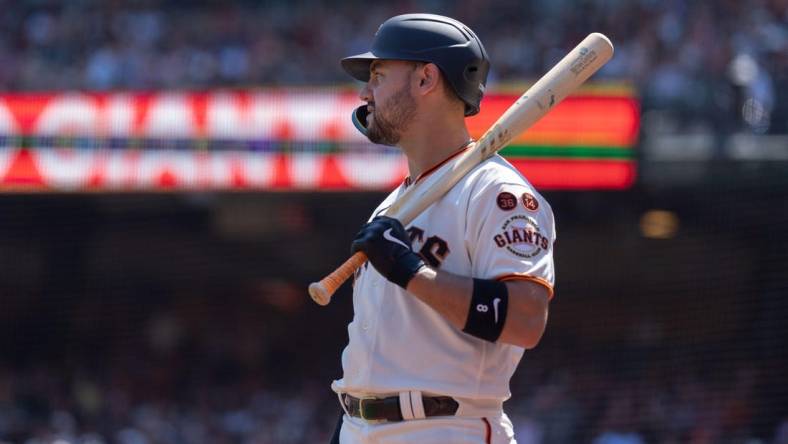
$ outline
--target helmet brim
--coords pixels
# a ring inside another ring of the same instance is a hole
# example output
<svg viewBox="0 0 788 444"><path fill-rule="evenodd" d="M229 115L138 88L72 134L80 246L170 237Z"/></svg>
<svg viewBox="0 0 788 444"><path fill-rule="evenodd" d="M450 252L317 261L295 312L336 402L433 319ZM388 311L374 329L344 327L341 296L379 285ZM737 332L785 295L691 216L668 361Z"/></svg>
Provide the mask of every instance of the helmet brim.
<svg viewBox="0 0 788 444"><path fill-rule="evenodd" d="M364 53L344 58L341 61L342 68L352 77L363 82L368 82L370 78L370 66L373 61L380 58L370 52Z"/></svg>

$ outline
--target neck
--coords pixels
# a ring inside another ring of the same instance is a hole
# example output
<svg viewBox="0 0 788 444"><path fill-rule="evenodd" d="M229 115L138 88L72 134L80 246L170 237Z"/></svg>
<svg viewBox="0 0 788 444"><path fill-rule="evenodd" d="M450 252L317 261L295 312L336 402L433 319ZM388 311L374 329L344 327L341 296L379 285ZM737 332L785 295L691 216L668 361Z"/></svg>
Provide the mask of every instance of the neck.
<svg viewBox="0 0 788 444"><path fill-rule="evenodd" d="M451 121L447 120L442 122L436 119L432 121L426 121L421 125L417 125L404 137L400 141L399 146L407 157L410 177L415 180L420 175L441 162L467 145L470 139L469 133L463 119Z"/></svg>

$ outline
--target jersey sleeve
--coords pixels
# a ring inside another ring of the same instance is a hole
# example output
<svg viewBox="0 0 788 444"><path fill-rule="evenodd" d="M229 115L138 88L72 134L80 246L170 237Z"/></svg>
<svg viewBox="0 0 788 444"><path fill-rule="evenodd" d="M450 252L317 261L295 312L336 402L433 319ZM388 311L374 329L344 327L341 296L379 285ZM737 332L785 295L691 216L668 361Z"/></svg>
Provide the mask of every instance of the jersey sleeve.
<svg viewBox="0 0 788 444"><path fill-rule="evenodd" d="M466 246L472 265L473 277L488 279L507 280L528 280L546 286L552 299L555 279L553 249L556 238L553 213L548 203L526 183L515 181L493 181L481 186L469 195L466 236Z"/></svg>

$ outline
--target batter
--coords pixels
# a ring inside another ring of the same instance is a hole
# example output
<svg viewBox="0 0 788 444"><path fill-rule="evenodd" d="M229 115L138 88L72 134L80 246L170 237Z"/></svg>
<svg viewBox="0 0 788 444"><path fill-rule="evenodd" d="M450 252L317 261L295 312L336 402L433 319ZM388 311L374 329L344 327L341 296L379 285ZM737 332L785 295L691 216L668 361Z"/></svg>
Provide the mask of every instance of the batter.
<svg viewBox="0 0 788 444"><path fill-rule="evenodd" d="M515 443L514 430L501 405L510 397L509 382L525 350L536 346L544 332L554 281L553 251L555 240L554 216L548 203L513 166L497 155L481 163L406 227L384 212L403 193L440 168L448 168L451 159L472 144L464 118L478 113L489 69L488 57L479 38L466 26L451 18L428 14L408 14L390 18L378 29L370 52L342 59L342 67L355 78L366 83L359 96L366 104L354 112L354 123L372 142L397 146L407 155L410 176L378 206L353 240L351 252L363 251L370 259L354 276L354 318L348 327L349 343L342 354L343 377L332 384L344 411L332 441L344 444L367 443Z"/></svg>

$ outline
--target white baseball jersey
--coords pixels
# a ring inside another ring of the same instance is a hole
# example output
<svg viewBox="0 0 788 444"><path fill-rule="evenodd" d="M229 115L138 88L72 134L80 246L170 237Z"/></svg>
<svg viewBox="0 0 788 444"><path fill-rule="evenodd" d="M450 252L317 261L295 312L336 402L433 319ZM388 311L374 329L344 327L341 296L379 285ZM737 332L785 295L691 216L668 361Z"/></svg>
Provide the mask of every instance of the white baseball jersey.
<svg viewBox="0 0 788 444"><path fill-rule="evenodd" d="M524 348L502 343L490 343L465 333L451 325L441 314L380 275L369 262L356 273L353 296L354 318L348 327L349 343L342 354L343 378L333 383L335 391L385 395L413 389L433 394L475 399L505 400L510 396L509 381L524 352ZM497 154L473 169L443 197L420 214L406 229L411 236L413 249L421 254L428 265L459 275L477 278L505 280L522 279L540 283L549 289L551 298L554 281L553 247L555 239L554 219L550 206L518 171ZM382 213L407 189L404 183L386 198L371 217ZM431 171L445 166L445 162Z"/></svg>

